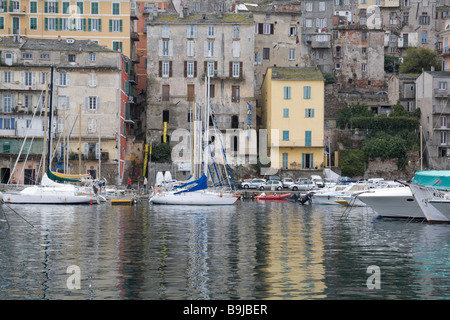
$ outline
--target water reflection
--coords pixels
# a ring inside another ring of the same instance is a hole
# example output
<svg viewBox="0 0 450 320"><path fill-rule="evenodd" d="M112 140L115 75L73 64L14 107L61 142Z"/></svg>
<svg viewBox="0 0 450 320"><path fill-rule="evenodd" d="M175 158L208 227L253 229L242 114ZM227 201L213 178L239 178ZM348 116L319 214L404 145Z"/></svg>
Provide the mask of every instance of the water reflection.
<svg viewBox="0 0 450 320"><path fill-rule="evenodd" d="M243 201L234 206L208 207L155 206L144 203L134 207L105 205L95 206L46 206L28 207L14 206L15 210L35 226L30 226L5 207L1 206L0 219L6 213L11 226L8 230L3 218L0 222L0 299L415 299L448 298L450 290L449 270L450 244L450 227L378 219L370 209L361 208L346 212L339 206L301 205L285 201L275 202ZM371 290L366 287L367 268L372 265L380 266L381 273L381 290ZM68 275L67 268L72 265L80 266L81 273L81 290L70 290L67 286Z"/></svg>

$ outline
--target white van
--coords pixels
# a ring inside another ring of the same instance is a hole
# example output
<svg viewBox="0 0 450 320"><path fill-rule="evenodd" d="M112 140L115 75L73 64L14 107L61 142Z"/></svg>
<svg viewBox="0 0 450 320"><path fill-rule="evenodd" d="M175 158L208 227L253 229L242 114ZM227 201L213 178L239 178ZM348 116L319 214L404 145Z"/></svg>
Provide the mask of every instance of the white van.
<svg viewBox="0 0 450 320"><path fill-rule="evenodd" d="M317 187L321 188L324 187L324 183L322 178L318 175L311 175L311 180L315 183Z"/></svg>

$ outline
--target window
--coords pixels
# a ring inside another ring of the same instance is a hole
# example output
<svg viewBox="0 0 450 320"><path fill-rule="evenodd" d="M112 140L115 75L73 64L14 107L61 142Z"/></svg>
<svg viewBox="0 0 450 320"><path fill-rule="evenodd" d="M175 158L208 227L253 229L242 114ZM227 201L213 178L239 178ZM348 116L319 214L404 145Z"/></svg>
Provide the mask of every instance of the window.
<svg viewBox="0 0 450 320"><path fill-rule="evenodd" d="M282 140L285 141L289 141L289 131L287 130L283 130L282 135Z"/></svg>
<svg viewBox="0 0 450 320"><path fill-rule="evenodd" d="M109 22L109 31L112 32L122 32L123 28L123 24L121 19L110 19Z"/></svg>
<svg viewBox="0 0 450 320"><path fill-rule="evenodd" d="M89 75L89 80L88 84L90 87L94 87L97 86L97 74L95 72L91 72Z"/></svg>
<svg viewBox="0 0 450 320"><path fill-rule="evenodd" d="M319 2L319 11L325 11L325 2Z"/></svg>
<svg viewBox="0 0 450 320"><path fill-rule="evenodd" d="M54 1L46 1L44 5L44 12L47 13L58 13L58 2Z"/></svg>
<svg viewBox="0 0 450 320"><path fill-rule="evenodd" d="M30 1L30 13L37 13L37 2L35 1ZM0 7L1 9L1 5L0 3Z"/></svg>
<svg viewBox="0 0 450 320"><path fill-rule="evenodd" d="M189 101L191 102L195 100L195 86L192 84L188 84L187 87L187 101ZM189 119L188 122L190 122L190 118L187 119Z"/></svg>
<svg viewBox="0 0 450 320"><path fill-rule="evenodd" d="M448 121L447 116L441 116L440 118L440 122L441 128L447 128Z"/></svg>
<svg viewBox="0 0 450 320"><path fill-rule="evenodd" d="M76 3L77 9L77 13L79 14L83 14L84 12L84 2L78 2Z"/></svg>
<svg viewBox="0 0 450 320"><path fill-rule="evenodd" d="M206 49L205 56L208 57L214 57L216 55L215 48L215 42L213 41L206 41Z"/></svg>
<svg viewBox="0 0 450 320"><path fill-rule="evenodd" d="M305 27L307 28L311 28L312 26L312 19L305 19Z"/></svg>
<svg viewBox="0 0 450 320"><path fill-rule="evenodd" d="M423 44L427 43L427 33L425 32L424 31L421 35L421 43L423 43Z"/></svg>
<svg viewBox="0 0 450 320"><path fill-rule="evenodd" d="M99 12L99 3L97 2L91 2L91 14L98 14Z"/></svg>
<svg viewBox="0 0 450 320"><path fill-rule="evenodd" d="M305 111L305 117L308 118L313 118L314 116L314 109L312 108L306 108Z"/></svg>
<svg viewBox="0 0 450 320"><path fill-rule="evenodd" d="M289 49L289 60L295 60L295 49Z"/></svg>
<svg viewBox="0 0 450 320"><path fill-rule="evenodd" d="M308 12L312 12L313 10L313 3L311 2L307 2L305 5L305 10Z"/></svg>
<svg viewBox="0 0 450 320"><path fill-rule="evenodd" d="M95 62L96 60L96 53L89 53L89 61L91 62Z"/></svg>
<svg viewBox="0 0 450 320"><path fill-rule="evenodd" d="M446 145L447 143L447 133L446 131L442 131L440 134L440 141L441 145Z"/></svg>
<svg viewBox="0 0 450 320"><path fill-rule="evenodd" d="M23 53L22 56L23 59L32 59L32 53Z"/></svg>
<svg viewBox="0 0 450 320"><path fill-rule="evenodd" d="M207 75L212 76L210 77L214 77L215 73L215 70L216 62L212 61L208 61L207 64Z"/></svg>
<svg viewBox="0 0 450 320"><path fill-rule="evenodd" d="M12 104L13 96L10 94L6 94L4 95L3 96L3 112L8 113L10 113L12 110Z"/></svg>
<svg viewBox="0 0 450 320"><path fill-rule="evenodd" d="M282 153L282 168L284 169L288 169L288 153Z"/></svg>
<svg viewBox="0 0 450 320"><path fill-rule="evenodd" d="M291 99L291 87L289 86L285 86L284 89L284 99Z"/></svg>
<svg viewBox="0 0 450 320"><path fill-rule="evenodd" d="M367 64L363 63L361 65L361 71L363 72L367 72Z"/></svg>
<svg viewBox="0 0 450 320"><path fill-rule="evenodd" d="M113 3L112 6L112 14L115 15L119 15L120 13L120 3Z"/></svg>
<svg viewBox="0 0 450 320"><path fill-rule="evenodd" d="M70 107L70 105L69 96L58 96L57 103L58 103L57 106L58 109L64 109L62 108L69 109Z"/></svg>
<svg viewBox="0 0 450 320"><path fill-rule="evenodd" d="M235 58L239 58L240 56L240 41L233 41L232 44L232 57Z"/></svg>
<svg viewBox="0 0 450 320"><path fill-rule="evenodd" d="M255 52L254 55L254 64L261 64L262 60L261 59L261 52Z"/></svg>
<svg viewBox="0 0 450 320"><path fill-rule="evenodd" d="M232 102L239 102L240 100L240 86L232 86Z"/></svg>
<svg viewBox="0 0 450 320"><path fill-rule="evenodd" d="M69 54L68 57L68 61L71 62L75 62L76 60L76 56L71 54Z"/></svg>
<svg viewBox="0 0 450 320"><path fill-rule="evenodd" d="M447 82L439 82L439 90L446 90L447 86Z"/></svg>
<svg viewBox="0 0 450 320"><path fill-rule="evenodd" d="M239 39L240 37L240 26L238 25L234 25L233 28L233 39Z"/></svg>
<svg viewBox="0 0 450 320"><path fill-rule="evenodd" d="M313 132L309 131L305 131L305 146L309 146L313 145L311 143L311 133Z"/></svg>
<svg viewBox="0 0 450 320"><path fill-rule="evenodd" d="M85 104L85 108L88 110L98 110L100 106L99 102L100 98L96 96L88 96L90 97L86 97Z"/></svg>
<svg viewBox="0 0 450 320"><path fill-rule="evenodd" d="M3 82L6 83L10 83L14 81L13 79L14 77L13 78L14 73L10 71L4 71L3 74L4 75L3 78Z"/></svg>
<svg viewBox="0 0 450 320"><path fill-rule="evenodd" d="M88 31L100 32L101 30L101 19L99 18L90 18L92 19L88 19Z"/></svg>
<svg viewBox="0 0 450 320"><path fill-rule="evenodd" d="M162 64L162 77L169 77L169 68L170 66L169 61L163 61Z"/></svg>
<svg viewBox="0 0 450 320"><path fill-rule="evenodd" d="M266 59L270 59L270 48L263 48L263 59L268 60Z"/></svg>
<svg viewBox="0 0 450 320"><path fill-rule="evenodd" d="M169 101L170 99L170 86L168 85L162 85L162 101Z"/></svg>
<svg viewBox="0 0 450 320"><path fill-rule="evenodd" d="M15 129L15 119L13 118L4 118L3 121L3 129L5 129L10 130Z"/></svg>
<svg viewBox="0 0 450 320"><path fill-rule="evenodd" d="M122 51L122 42L120 41L114 41L112 42L113 46L112 45L113 49L113 50L120 51Z"/></svg>
<svg viewBox="0 0 450 320"><path fill-rule="evenodd" d="M4 17L0 17L0 30L4 30L5 26L5 19Z"/></svg>
<svg viewBox="0 0 450 320"><path fill-rule="evenodd" d="M211 26L209 26L208 29L208 37L210 38L214 38L215 36L215 26L213 25Z"/></svg>
<svg viewBox="0 0 450 320"><path fill-rule="evenodd" d="M274 33L272 31L272 25L270 24L263 24L263 34L270 34Z"/></svg>
<svg viewBox="0 0 450 320"><path fill-rule="evenodd" d="M68 73L59 73L59 85L62 86L66 86L70 85L70 74Z"/></svg>
<svg viewBox="0 0 450 320"><path fill-rule="evenodd" d="M284 118L288 118L289 116L289 108L284 108L283 111L283 116Z"/></svg>
<svg viewBox="0 0 450 320"><path fill-rule="evenodd" d="M295 37L297 33L297 27L295 26L290 26L289 31L289 36L291 37Z"/></svg>
<svg viewBox="0 0 450 320"><path fill-rule="evenodd" d="M25 86L32 86L33 80L32 82L33 78L33 73L31 72L25 72Z"/></svg>
<svg viewBox="0 0 450 320"><path fill-rule="evenodd" d="M193 40L187 40L187 51L186 55L189 57L193 57L195 54L195 44Z"/></svg>
<svg viewBox="0 0 450 320"><path fill-rule="evenodd" d="M30 23L30 30L36 30L38 29L37 18L35 17L31 17L30 20L29 25Z"/></svg>
<svg viewBox="0 0 450 320"><path fill-rule="evenodd" d="M96 119L90 118L88 118L88 132L91 133L95 133L96 131L96 126L97 122Z"/></svg>
<svg viewBox="0 0 450 320"><path fill-rule="evenodd" d="M196 61L188 61L186 62L185 63L185 77L192 78L192 77L196 77Z"/></svg>
<svg viewBox="0 0 450 320"><path fill-rule="evenodd" d="M240 75L240 62L232 62L232 76L235 77L239 77Z"/></svg>
<svg viewBox="0 0 450 320"><path fill-rule="evenodd" d="M311 99L311 87L309 86L304 86L303 89L304 93L303 91L303 98L306 99Z"/></svg>
<svg viewBox="0 0 450 320"><path fill-rule="evenodd" d="M162 28L162 38L169 38L170 34L169 29L169 25L163 25Z"/></svg>
<svg viewBox="0 0 450 320"><path fill-rule="evenodd" d="M422 12L422 14L423 15L419 16L419 24L422 25L429 25L430 23L430 16L428 16L426 12Z"/></svg>
<svg viewBox="0 0 450 320"><path fill-rule="evenodd" d="M363 41L367 41L367 32L366 31L362 31L361 36L361 40Z"/></svg>
<svg viewBox="0 0 450 320"><path fill-rule="evenodd" d="M40 75L40 84L45 84L49 73L47 72L41 72Z"/></svg>
<svg viewBox="0 0 450 320"><path fill-rule="evenodd" d="M187 28L187 38L197 38L197 25L188 25Z"/></svg>

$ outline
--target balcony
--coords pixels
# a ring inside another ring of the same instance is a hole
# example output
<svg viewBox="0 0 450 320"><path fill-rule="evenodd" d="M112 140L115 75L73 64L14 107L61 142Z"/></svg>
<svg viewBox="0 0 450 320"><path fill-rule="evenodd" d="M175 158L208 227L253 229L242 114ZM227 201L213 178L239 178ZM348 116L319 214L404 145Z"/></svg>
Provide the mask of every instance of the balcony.
<svg viewBox="0 0 450 320"><path fill-rule="evenodd" d="M449 89L445 88L446 89L435 89L433 90L435 99L436 98L449 98Z"/></svg>
<svg viewBox="0 0 450 320"><path fill-rule="evenodd" d="M317 34L312 36L311 47L312 48L316 49L324 48L322 49L329 48L327 49L331 48L331 35L329 34Z"/></svg>

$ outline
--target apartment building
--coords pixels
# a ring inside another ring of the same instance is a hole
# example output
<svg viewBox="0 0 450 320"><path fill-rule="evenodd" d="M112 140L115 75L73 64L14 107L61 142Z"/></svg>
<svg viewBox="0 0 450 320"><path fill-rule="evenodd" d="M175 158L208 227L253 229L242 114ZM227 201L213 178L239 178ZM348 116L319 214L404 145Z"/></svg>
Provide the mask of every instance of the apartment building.
<svg viewBox="0 0 450 320"><path fill-rule="evenodd" d="M149 17L147 28L148 43L147 52L148 56L147 63L148 76L147 91L147 141L170 142L172 131L181 128L189 130L195 116L194 105L205 106L205 94L207 90L204 76L210 76L210 84L209 88L211 105L215 115L215 121L210 119L210 126L215 127L217 122L219 131L236 131L237 137L241 130L255 129L254 68L254 19L248 14L227 13L207 14L197 14L186 11L179 14L159 13ZM253 143L253 137L247 136L247 143ZM237 141L233 138L233 149L237 149Z"/></svg>
<svg viewBox="0 0 450 320"><path fill-rule="evenodd" d="M416 79L416 99L417 107L421 109L421 114L420 123L423 129L423 140L424 163L426 167L439 170L444 170L449 168L450 155L450 135L449 137L450 128L448 121L450 118L450 105L448 101L450 94L450 72L425 71Z"/></svg>
<svg viewBox="0 0 450 320"><path fill-rule="evenodd" d="M122 54L87 40L70 40L26 39L25 38L3 38L0 42L0 115L1 119L0 132L1 139L0 158L2 173L2 181L6 182L13 174L19 183L32 184L39 180L39 171L44 148L43 139L47 132L46 127L51 128L50 160L52 169L73 173L90 173L93 178L104 176L111 182L121 184L125 168L126 148L126 137L129 125L127 110L130 93L129 77L131 61ZM21 160L15 169L15 162L19 155ZM31 144L31 153L26 152ZM45 117L47 104L47 117Z"/></svg>
<svg viewBox="0 0 450 320"><path fill-rule="evenodd" d="M69 39L90 40L114 50L119 50L128 57L132 57L134 43L137 39L135 33L135 21L138 17L138 11L136 5L136 0L110 0L76 1L56 0L50 1L26 0L0 1L0 36L20 36L35 39Z"/></svg>
<svg viewBox="0 0 450 320"><path fill-rule="evenodd" d="M267 71L261 90L261 101L264 112L263 119L264 124L268 131L268 149L270 150L271 168L278 169L317 169L323 168L324 160L324 79L321 72L314 68L280 67L270 67Z"/></svg>

